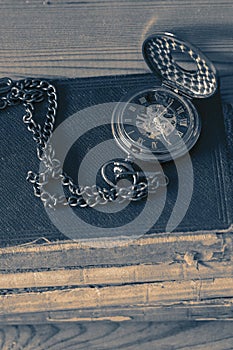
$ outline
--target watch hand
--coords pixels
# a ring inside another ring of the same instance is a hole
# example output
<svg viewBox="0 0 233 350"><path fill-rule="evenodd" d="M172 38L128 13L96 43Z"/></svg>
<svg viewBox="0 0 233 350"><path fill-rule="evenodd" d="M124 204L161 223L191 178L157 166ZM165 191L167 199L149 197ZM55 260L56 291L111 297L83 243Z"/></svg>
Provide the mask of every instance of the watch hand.
<svg viewBox="0 0 233 350"><path fill-rule="evenodd" d="M164 108L164 109L159 116L155 116L158 118L159 118L164 115L164 113L168 111L168 107L169 109L172 104L173 102L174 101L170 102L170 104L165 107Z"/></svg>

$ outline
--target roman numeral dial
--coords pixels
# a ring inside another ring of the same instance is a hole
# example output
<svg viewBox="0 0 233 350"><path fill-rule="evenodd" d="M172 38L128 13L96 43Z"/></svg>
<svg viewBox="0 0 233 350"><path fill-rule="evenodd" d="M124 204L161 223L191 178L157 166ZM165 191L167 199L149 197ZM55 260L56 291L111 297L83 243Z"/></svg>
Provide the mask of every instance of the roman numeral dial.
<svg viewBox="0 0 233 350"><path fill-rule="evenodd" d="M161 162L171 158L168 154L180 149L183 154L185 149L189 149L189 143L192 138L192 133L196 132L199 127L199 118L195 109L189 101L166 88L159 88L142 90L130 97L124 107L115 117L117 126L115 136L118 136L118 143L130 153L136 151L139 158L153 159L153 156L158 158Z"/></svg>

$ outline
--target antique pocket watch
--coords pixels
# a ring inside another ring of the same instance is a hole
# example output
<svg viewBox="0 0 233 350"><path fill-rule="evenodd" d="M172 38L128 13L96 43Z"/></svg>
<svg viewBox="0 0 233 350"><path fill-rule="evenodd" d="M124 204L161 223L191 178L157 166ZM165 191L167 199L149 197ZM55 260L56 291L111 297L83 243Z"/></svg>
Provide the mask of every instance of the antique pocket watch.
<svg viewBox="0 0 233 350"><path fill-rule="evenodd" d="M126 96L117 106L114 111L112 121L112 132L117 142L124 151L131 157L147 161L152 161L156 159L160 162L165 162L183 155L189 151L195 144L200 136L201 126L201 120L197 110L193 104L192 99L199 99L207 98L214 94L217 88L216 69L207 57L194 46L184 41L169 33L158 33L148 37L143 43L142 50L144 58L151 71L155 73L160 80L160 84L155 84L153 87L143 88L135 93ZM192 62L195 68L190 70L182 67L174 58L177 53Z"/></svg>
<svg viewBox="0 0 233 350"><path fill-rule="evenodd" d="M198 139L201 129L201 119L191 99L206 98L214 94L217 88L216 70L211 62L194 46L168 33L158 33L147 38L142 47L144 58L149 67L160 79L160 84L143 88L136 92L126 96L123 100L119 102L114 110L112 120L112 130L114 138L127 155L126 159L112 160L102 166L100 173L106 185L102 187L94 185L88 186L75 184L72 178L64 172L61 162L56 157L56 152L50 141L55 126L57 107L57 95L56 88L49 82L43 80L28 78L14 82L8 78L0 78L0 110L19 103L23 104L25 112L22 120L32 134L37 146L37 156L43 166L43 171L38 174L31 171L28 172L27 180L33 184L34 194L41 199L44 205L53 208L59 205L90 207L114 201L139 200L144 197L150 192L156 192L158 187L167 185L167 177L158 172L147 176L138 168L135 159L151 161L165 162L183 155L193 147ZM44 101L47 97L47 111L44 124L39 124L34 118L35 111L34 104ZM185 69L178 64L175 58L175 53L179 53L190 58L195 65L195 69ZM61 185L69 190L67 194L59 194L51 192L47 189L47 185L51 179L59 181ZM130 178L130 185L125 187L118 186L118 181L125 178Z"/></svg>

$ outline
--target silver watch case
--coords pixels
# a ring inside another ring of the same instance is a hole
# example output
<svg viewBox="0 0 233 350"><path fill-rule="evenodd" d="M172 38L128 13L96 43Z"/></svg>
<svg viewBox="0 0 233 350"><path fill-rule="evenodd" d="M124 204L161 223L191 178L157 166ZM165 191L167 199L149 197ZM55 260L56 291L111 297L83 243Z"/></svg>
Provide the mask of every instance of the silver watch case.
<svg viewBox="0 0 233 350"><path fill-rule="evenodd" d="M127 133L124 127L123 116L127 105L136 95L142 92L142 90L126 95L115 108L112 119L112 131L115 138L120 147L128 154L136 158L148 161L152 161L156 158L159 162L165 162L183 155L191 149L197 141L199 137L201 129L201 120L195 107L192 102L192 99L201 99L211 97L216 91L218 86L216 69L209 59L203 53L190 43L178 39L175 35L168 33L158 33L147 37L142 46L142 51L145 61L153 73L159 77L161 82L160 86L157 85L148 87L151 91L159 89L174 95L179 100L186 105L193 123L192 128L184 138L183 143L177 145L172 149L168 149L162 152L152 152L141 145L135 144ZM175 52L183 53L186 58L187 54L195 64L196 70L187 70L181 67L175 60L173 56Z"/></svg>

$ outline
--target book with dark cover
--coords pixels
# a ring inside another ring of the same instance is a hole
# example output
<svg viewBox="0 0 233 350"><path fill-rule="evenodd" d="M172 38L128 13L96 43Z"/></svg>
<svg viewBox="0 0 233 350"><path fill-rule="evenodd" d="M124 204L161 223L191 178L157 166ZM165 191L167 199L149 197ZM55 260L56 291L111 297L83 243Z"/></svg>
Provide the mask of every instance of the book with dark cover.
<svg viewBox="0 0 233 350"><path fill-rule="evenodd" d="M168 232L185 232L230 230L232 222L232 136L232 117L227 113L223 114L219 90L215 95L207 99L195 100L194 103L201 117L202 127L201 135L197 143L190 152L194 183L190 198L185 195L190 192L191 178L185 156L162 165L162 169L169 179L169 183L166 189L162 190L139 202L127 202L122 208L106 210L106 206L91 208L59 208L49 214L39 199L35 197L30 183L25 180L28 170L39 171L39 161L36 155L36 145L22 121L23 106L17 105L0 111L1 128L0 149L1 174L0 191L1 198L0 217L0 246L14 246L45 238L50 241L69 239L87 239L106 238ZM131 91L156 84L156 77L152 74L110 77L56 80L52 81L58 92L58 111L55 130L66 121L65 136L60 145L61 149L66 147L65 141L69 139L69 118L76 115L76 124L77 130L86 124L85 111L93 113L93 126L85 133L81 135L77 132L77 139L73 140L64 160L64 169L76 182L82 161L86 172L82 177L88 186L93 184L89 182L93 177L98 180L98 165L104 152L104 157L124 157L124 153L116 146L116 154L111 154L108 147L101 151L100 144L108 141L114 143L111 127L112 107ZM35 119L43 124L45 111L44 107L37 107ZM90 157L96 165L84 161L96 148L97 156ZM70 134L75 135L72 123L70 123ZM102 107L104 111L102 121L101 113Z"/></svg>

